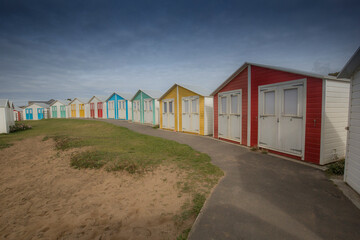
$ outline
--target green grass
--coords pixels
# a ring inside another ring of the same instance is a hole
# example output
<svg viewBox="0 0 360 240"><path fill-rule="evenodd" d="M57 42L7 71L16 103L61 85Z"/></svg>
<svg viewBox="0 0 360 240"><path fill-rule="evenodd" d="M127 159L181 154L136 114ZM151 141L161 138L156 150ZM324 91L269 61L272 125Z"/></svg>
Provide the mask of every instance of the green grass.
<svg viewBox="0 0 360 240"><path fill-rule="evenodd" d="M182 192L190 193L193 197L193 201L183 207L183 212L180 217L182 223L188 218L196 217L211 189L218 181L224 173L217 167L212 164L209 156L194 150L190 146L161 138L144 135L105 122L69 119L48 119L37 121L24 121L24 123L32 126L32 129L25 131L17 132L0 136L0 149L8 147L15 141L38 136L43 136L42 140L45 141L51 138L55 140L57 150L62 151L69 149L87 146L90 149L74 154L71 158L70 166L78 169L87 168L97 169L102 168L108 171L126 171L133 174L142 173L153 169L162 164L176 165L180 169L187 173L187 177L178 186ZM184 232L183 237L189 233Z"/></svg>

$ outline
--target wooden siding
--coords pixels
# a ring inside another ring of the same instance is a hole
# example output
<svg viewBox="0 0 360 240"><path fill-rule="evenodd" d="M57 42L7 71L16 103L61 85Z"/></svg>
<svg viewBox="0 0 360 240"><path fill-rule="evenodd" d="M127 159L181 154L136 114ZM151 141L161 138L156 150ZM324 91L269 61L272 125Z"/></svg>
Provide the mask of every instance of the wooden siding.
<svg viewBox="0 0 360 240"><path fill-rule="evenodd" d="M359 150L360 142L360 70L354 76L351 85L350 111L349 122L349 128L347 148L347 152L345 170L345 175L344 179L349 185L359 193L360 193L360 148Z"/></svg>
<svg viewBox="0 0 360 240"><path fill-rule="evenodd" d="M329 163L345 157L346 149L346 144L347 132L345 128L348 124L349 98L350 88L350 84L347 82L341 82L337 81L325 80L325 103L323 111L324 112L323 117L323 130L322 145L321 150L322 152L320 162L321 165Z"/></svg>
<svg viewBox="0 0 360 240"><path fill-rule="evenodd" d="M214 97L214 132L213 134L215 138L218 138L218 93L241 89L242 91L242 137L241 135L242 141L241 145L247 145L247 128L248 106L248 93L247 95L248 89L248 68L246 67L242 72L238 74L235 78L221 89Z"/></svg>

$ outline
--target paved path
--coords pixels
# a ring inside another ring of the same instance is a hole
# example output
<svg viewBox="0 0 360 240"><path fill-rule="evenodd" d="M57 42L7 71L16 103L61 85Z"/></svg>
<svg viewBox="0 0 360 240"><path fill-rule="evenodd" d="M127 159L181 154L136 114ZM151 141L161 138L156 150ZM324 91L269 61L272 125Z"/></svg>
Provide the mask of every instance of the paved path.
<svg viewBox="0 0 360 240"><path fill-rule="evenodd" d="M117 120L104 120L106 121L144 134L156 136L187 144L199 151L206 153L212 158L212 162L225 171L225 176L214 190L194 225L188 239L257 239L277 239L327 239L360 240L360 210L355 207L330 180L325 177L324 173L311 167L272 156L252 152L243 147L215 140L211 138L154 129L148 126Z"/></svg>

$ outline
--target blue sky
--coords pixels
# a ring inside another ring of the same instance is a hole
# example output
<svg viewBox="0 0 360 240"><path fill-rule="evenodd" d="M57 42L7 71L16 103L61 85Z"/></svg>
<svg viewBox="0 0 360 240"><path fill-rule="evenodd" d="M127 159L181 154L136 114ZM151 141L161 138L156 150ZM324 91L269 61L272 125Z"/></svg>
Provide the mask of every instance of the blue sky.
<svg viewBox="0 0 360 240"><path fill-rule="evenodd" d="M324 74L340 70L360 44L360 27L359 1L336 0L318 1L277 0L267 1L133 1L64 1L32 1L0 0L0 98L10 98L18 104L22 104L29 100L61 99L79 97L90 97L94 95L108 95L115 91L135 93L139 89L156 89L165 91L175 82L196 85L214 89L246 61L291 68Z"/></svg>

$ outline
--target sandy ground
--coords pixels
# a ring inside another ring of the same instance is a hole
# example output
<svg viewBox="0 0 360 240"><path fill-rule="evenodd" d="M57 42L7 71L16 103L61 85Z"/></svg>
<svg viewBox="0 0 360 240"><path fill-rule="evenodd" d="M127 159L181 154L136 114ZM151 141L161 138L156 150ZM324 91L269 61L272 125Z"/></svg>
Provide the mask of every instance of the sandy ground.
<svg viewBox="0 0 360 240"><path fill-rule="evenodd" d="M109 173L103 170L77 170L70 167L70 155L73 150L59 153L54 149L54 144L52 140L42 141L42 136L17 142L14 146L0 151L0 239L175 239L182 231L175 226L173 216L181 212L181 207L190 197L180 193L175 184L183 178L179 173L166 167L161 167L156 170L141 177L128 174L123 172Z"/></svg>

